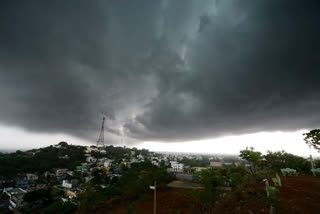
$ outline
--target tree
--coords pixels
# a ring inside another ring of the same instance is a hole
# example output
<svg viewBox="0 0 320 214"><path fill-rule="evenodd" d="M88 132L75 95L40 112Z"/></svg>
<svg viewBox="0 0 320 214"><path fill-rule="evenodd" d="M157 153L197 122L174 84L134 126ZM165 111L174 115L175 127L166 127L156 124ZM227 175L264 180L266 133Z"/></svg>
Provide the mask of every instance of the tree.
<svg viewBox="0 0 320 214"><path fill-rule="evenodd" d="M279 171L283 168L292 168L297 170L301 173L306 173L306 174L310 172L310 163L307 159L282 151L274 152L268 151L268 153L263 157L265 157L265 161L264 161L266 166L276 172L281 172Z"/></svg>
<svg viewBox="0 0 320 214"><path fill-rule="evenodd" d="M261 165L263 157L261 153L253 150L255 149L252 147L251 146L249 150L248 146L245 150L241 150L240 153L240 157L245 160L249 162L250 164L250 165L249 169L252 175L254 175L256 174L257 170Z"/></svg>
<svg viewBox="0 0 320 214"><path fill-rule="evenodd" d="M58 144L63 147L65 147L69 145L65 142L63 141Z"/></svg>
<svg viewBox="0 0 320 214"><path fill-rule="evenodd" d="M320 129L314 129L307 133L304 133L303 136L305 136L304 138L304 142L305 140L306 144L308 144L310 148L312 147L320 152Z"/></svg>

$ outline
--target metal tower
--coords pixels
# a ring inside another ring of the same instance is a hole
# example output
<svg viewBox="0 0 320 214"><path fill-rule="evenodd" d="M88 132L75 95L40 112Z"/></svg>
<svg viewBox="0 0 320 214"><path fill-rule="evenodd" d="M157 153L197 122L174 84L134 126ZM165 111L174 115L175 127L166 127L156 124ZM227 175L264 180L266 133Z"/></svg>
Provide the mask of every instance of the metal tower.
<svg viewBox="0 0 320 214"><path fill-rule="evenodd" d="M99 146L99 144L103 146L104 146L104 129L105 117L103 117L101 129L99 137L97 141L97 146Z"/></svg>

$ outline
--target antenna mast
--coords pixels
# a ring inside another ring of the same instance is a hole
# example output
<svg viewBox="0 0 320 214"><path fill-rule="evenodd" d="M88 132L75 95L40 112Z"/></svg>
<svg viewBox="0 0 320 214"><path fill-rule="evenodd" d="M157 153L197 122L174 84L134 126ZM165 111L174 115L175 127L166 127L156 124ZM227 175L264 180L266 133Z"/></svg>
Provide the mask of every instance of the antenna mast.
<svg viewBox="0 0 320 214"><path fill-rule="evenodd" d="M99 137L97 141L97 146L99 146L99 144L103 146L104 146L104 129L105 117L103 117L101 129Z"/></svg>

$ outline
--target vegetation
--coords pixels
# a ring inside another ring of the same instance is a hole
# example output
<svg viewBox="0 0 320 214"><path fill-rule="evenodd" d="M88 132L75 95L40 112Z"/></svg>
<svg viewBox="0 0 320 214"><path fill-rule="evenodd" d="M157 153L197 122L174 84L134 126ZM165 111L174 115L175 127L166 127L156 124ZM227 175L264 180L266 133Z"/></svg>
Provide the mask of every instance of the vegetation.
<svg viewBox="0 0 320 214"><path fill-rule="evenodd" d="M183 157L183 158L180 162L187 166L194 167L206 167L210 165L210 160L206 157L203 158L199 160L197 159L193 159L195 158L191 159L186 157Z"/></svg>
<svg viewBox="0 0 320 214"><path fill-rule="evenodd" d="M310 132L302 134L305 136L304 141L310 146L308 147L312 147L320 152L320 129L313 129L315 130L311 130Z"/></svg>
<svg viewBox="0 0 320 214"><path fill-rule="evenodd" d="M84 152L84 147L80 146L70 146L64 142L60 142L61 148L57 148L52 146L40 149L37 153L32 150L26 152L16 151L15 153L5 154L0 154L0 175L5 175L10 178L16 177L18 173L35 172L42 174L47 171L51 171L55 168L65 168L73 170L76 166L81 164L85 159ZM61 158L66 156L66 154L68 158Z"/></svg>
<svg viewBox="0 0 320 214"><path fill-rule="evenodd" d="M249 169L252 175L254 175L258 172L257 171L261 166L263 157L261 153L256 151L255 152L253 147L249 148L251 149L247 148L244 150L240 150L240 157L245 160L249 162L250 166L249 165Z"/></svg>
<svg viewBox="0 0 320 214"><path fill-rule="evenodd" d="M109 183L113 185L108 188L104 189L100 187L102 180L98 182L93 179L91 183L86 187L86 191L80 195L79 199L80 203L80 208L83 213L87 213L94 210L96 206L103 200L109 200L115 197L120 196L122 199L135 201L140 198L150 191L149 186L153 184L156 179L157 183L157 187L165 187L170 180L170 178L165 168L161 168L154 166L149 160L144 162L131 164L131 168L127 169L124 173L120 178L110 180Z"/></svg>

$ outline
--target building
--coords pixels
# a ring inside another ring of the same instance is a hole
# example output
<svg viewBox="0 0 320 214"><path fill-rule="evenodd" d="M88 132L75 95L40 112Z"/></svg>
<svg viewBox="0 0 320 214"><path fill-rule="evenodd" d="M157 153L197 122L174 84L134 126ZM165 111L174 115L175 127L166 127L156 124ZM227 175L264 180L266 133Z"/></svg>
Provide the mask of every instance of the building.
<svg viewBox="0 0 320 214"><path fill-rule="evenodd" d="M217 168L221 168L222 166L222 162L219 162L214 161L210 162L210 167Z"/></svg>
<svg viewBox="0 0 320 214"><path fill-rule="evenodd" d="M57 169L55 175L56 173L56 176L58 180L62 180L66 178L67 172L69 170L65 169Z"/></svg>
<svg viewBox="0 0 320 214"><path fill-rule="evenodd" d="M18 207L22 206L24 201L23 200L24 195L27 193L26 191L20 188L16 188L10 187L9 188L5 188L3 189L3 193L6 194L9 198L9 209L13 210L14 209Z"/></svg>
<svg viewBox="0 0 320 214"><path fill-rule="evenodd" d="M90 156L89 155L86 159L86 162L90 163L94 161L93 160L94 158Z"/></svg>
<svg viewBox="0 0 320 214"><path fill-rule="evenodd" d="M16 180L15 188L16 187L17 188L28 189L29 187L28 181L23 179L24 180L18 179L20 180Z"/></svg>
<svg viewBox="0 0 320 214"><path fill-rule="evenodd" d="M38 175L30 173L27 173L26 176L28 181L33 181L38 179Z"/></svg>
<svg viewBox="0 0 320 214"><path fill-rule="evenodd" d="M170 161L171 166L172 167L167 170L170 172L183 172L184 166L184 164L176 162L177 161Z"/></svg>
<svg viewBox="0 0 320 214"><path fill-rule="evenodd" d="M112 161L110 160L105 160L104 163L104 167L106 168L111 167L111 165Z"/></svg>
<svg viewBox="0 0 320 214"><path fill-rule="evenodd" d="M159 166L160 165L158 161L156 160L152 160L152 164L156 166Z"/></svg>
<svg viewBox="0 0 320 214"><path fill-rule="evenodd" d="M197 172L199 172L203 170L206 170L208 168L204 167L192 167L192 169L193 169Z"/></svg>
<svg viewBox="0 0 320 214"><path fill-rule="evenodd" d="M65 189L66 188L71 189L72 188L72 184L67 181L68 180L63 180L62 185Z"/></svg>

